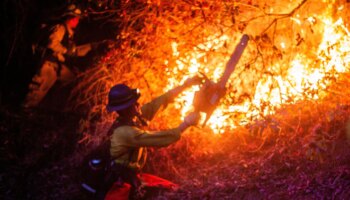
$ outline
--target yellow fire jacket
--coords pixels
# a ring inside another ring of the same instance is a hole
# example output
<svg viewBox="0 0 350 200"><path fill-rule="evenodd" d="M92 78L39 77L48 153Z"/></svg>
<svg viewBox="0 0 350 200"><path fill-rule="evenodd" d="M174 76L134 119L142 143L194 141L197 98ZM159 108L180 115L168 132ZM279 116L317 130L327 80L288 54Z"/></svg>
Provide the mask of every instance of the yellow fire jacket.
<svg viewBox="0 0 350 200"><path fill-rule="evenodd" d="M64 62L65 60L64 54L66 54L68 50L62 43L63 39L67 33L69 38L72 38L74 34L74 31L65 27L65 25L61 24L59 24L54 27L52 32L49 37L49 42L47 48L51 49L53 53L53 56L57 58L60 62ZM84 56L90 51L92 47L91 44L85 44L83 45L71 47L75 49L72 50L75 56Z"/></svg>
<svg viewBox="0 0 350 200"><path fill-rule="evenodd" d="M136 127L128 126L120 126L114 130L111 136L111 146L110 151L112 158L116 158L115 161L117 163L126 165L131 168L139 170L144 166L146 159L147 154L146 147L164 147L169 145L175 142L180 139L180 134L181 130L178 128L168 130L151 132L142 130ZM143 117L148 120L152 119L160 108L166 107L166 106L173 98L171 92L169 92L162 95L150 102L144 105L141 109Z"/></svg>

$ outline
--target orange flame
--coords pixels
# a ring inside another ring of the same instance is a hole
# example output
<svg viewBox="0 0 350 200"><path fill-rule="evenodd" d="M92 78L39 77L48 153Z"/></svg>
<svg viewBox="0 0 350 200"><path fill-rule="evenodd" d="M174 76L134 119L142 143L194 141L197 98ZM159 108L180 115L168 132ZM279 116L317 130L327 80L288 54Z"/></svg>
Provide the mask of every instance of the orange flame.
<svg viewBox="0 0 350 200"><path fill-rule="evenodd" d="M309 26L317 26L320 33L323 33L322 40L316 50L310 49L308 53L297 53L287 62L283 60L275 62L273 66L267 67L272 71L286 69L282 74L273 76L263 75L258 82L254 90L254 94L252 99L246 99L242 102L234 103L234 95L230 95L232 91L228 91L225 98L215 111L208 122L208 126L212 129L214 133L222 133L228 129L233 129L239 125L243 125L250 121L273 113L275 109L286 103L294 103L305 98L312 99L319 99L323 97L323 92L331 82L325 77L330 74L336 78L339 73L343 73L349 71L350 52L350 34L341 18L333 20L330 13L330 7L322 16L308 16L306 20L302 20L297 16L290 19L294 22L296 26L300 26L301 34L306 34L303 28L306 24ZM229 54L209 60L204 52L220 52L222 48L233 49L237 42L231 39L240 37L230 37L226 35L214 35L196 46L193 51L182 54L179 51L178 43L174 42L172 44L173 55L176 59L176 66L171 69L167 69L169 79L166 91L184 82L184 80L201 72L205 74L214 81L217 81L223 73L226 62L229 58ZM175 107L181 110L181 115L182 119L193 109L192 104L194 94L199 88L198 86L185 91L181 96L177 98ZM283 50L288 49L290 45L287 38L280 38L279 43L279 47ZM246 51L236 69L241 68L243 64L249 60L249 51ZM186 75L179 80L176 76L179 72ZM235 117L233 113L244 113L239 117ZM228 85L235 84L230 79ZM318 92L305 92L313 90ZM168 61L164 62L167 66ZM263 106L267 103L268 106Z"/></svg>

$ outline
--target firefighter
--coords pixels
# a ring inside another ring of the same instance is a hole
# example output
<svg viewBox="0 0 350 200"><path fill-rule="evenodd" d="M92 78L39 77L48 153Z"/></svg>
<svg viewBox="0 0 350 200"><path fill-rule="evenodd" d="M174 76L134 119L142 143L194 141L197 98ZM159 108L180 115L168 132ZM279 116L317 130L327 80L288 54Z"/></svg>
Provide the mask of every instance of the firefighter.
<svg viewBox="0 0 350 200"><path fill-rule="evenodd" d="M147 125L147 121L152 120L158 110L163 109L179 94L185 89L190 86L201 83L201 79L198 77L187 79L184 84L169 91L141 107L137 102L140 94L137 89L132 89L123 84L116 85L110 89L107 108L108 112L117 112L118 116L111 129L110 144L110 153L112 161L112 167L101 188L98 195L101 200L116 180L127 183L131 185L131 194L135 192L140 187L141 183L138 174L145 164L147 155L146 147L165 147L179 140L183 131L189 127L197 124L199 119L199 113L190 113L179 126L168 130L158 131L147 131L143 128Z"/></svg>
<svg viewBox="0 0 350 200"><path fill-rule="evenodd" d="M79 46L75 46L73 39L75 28L78 26L81 15L82 15L81 10L74 5L69 5L62 17L63 23L55 25L50 32L46 47L42 47L44 52L40 68L33 78L29 86L29 90L24 101L23 106L25 108L32 108L38 105L56 81L60 81L64 85L66 85L74 80L75 74L67 61L70 57L85 56L92 48L92 44L87 44Z"/></svg>

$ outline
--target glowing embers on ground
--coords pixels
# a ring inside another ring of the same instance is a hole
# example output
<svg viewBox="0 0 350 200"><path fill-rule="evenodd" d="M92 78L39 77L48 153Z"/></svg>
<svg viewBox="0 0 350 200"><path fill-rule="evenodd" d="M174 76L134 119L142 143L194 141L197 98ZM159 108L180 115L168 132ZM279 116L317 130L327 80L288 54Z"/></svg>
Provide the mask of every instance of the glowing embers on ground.
<svg viewBox="0 0 350 200"><path fill-rule="evenodd" d="M349 32L343 24L342 18L334 21L330 17L324 16L320 16L317 20L322 23L323 40L316 49L316 51L309 54L295 53L292 59L287 62L284 60L277 61L270 69L285 69L283 73L271 75L263 75L254 89L254 97L237 104L232 104L233 101L223 101L215 111L208 122L208 126L216 133L221 133L228 129L232 129L238 126L265 115L272 114L276 108L285 103L292 103L306 98L311 99L318 99L322 98L322 92L331 82L331 78L337 78L338 74L349 71L350 51L350 36ZM176 66L172 69L167 69L170 78L166 90L180 84L189 77L196 75L200 72L205 73L211 80L217 82L224 70L226 62L229 58L229 55L207 60L204 51L220 50L226 44L232 44L232 50L237 43L226 35L219 37L208 38L206 42L200 44L190 52L182 56L179 52L177 43L172 43L173 56L176 57ZM186 91L181 96L176 99L176 107L181 110L181 116L182 118L193 109L192 104L195 91L198 91L199 87L194 87ZM307 21L315 23L316 17L309 17ZM184 75L180 81L176 75L181 72ZM227 91L227 99L234 98L229 95L231 91ZM282 48L286 43L280 43ZM236 113L240 113L238 118ZM241 60L239 65L243 64Z"/></svg>

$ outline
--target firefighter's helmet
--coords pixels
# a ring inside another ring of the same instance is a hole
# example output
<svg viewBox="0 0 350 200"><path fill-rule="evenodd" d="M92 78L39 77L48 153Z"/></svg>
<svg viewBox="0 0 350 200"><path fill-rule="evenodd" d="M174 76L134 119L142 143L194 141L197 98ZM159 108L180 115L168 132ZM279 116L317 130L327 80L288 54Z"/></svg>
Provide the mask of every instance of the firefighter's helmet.
<svg viewBox="0 0 350 200"><path fill-rule="evenodd" d="M140 96L139 90L137 89L132 89L126 85L124 84L117 84L110 89L108 97L108 102L107 109L109 112L116 111L124 110L132 105L137 102L137 101Z"/></svg>
<svg viewBox="0 0 350 200"><path fill-rule="evenodd" d="M63 14L63 17L80 17L82 16L82 12L81 11L75 4L72 4L68 6L66 10Z"/></svg>

